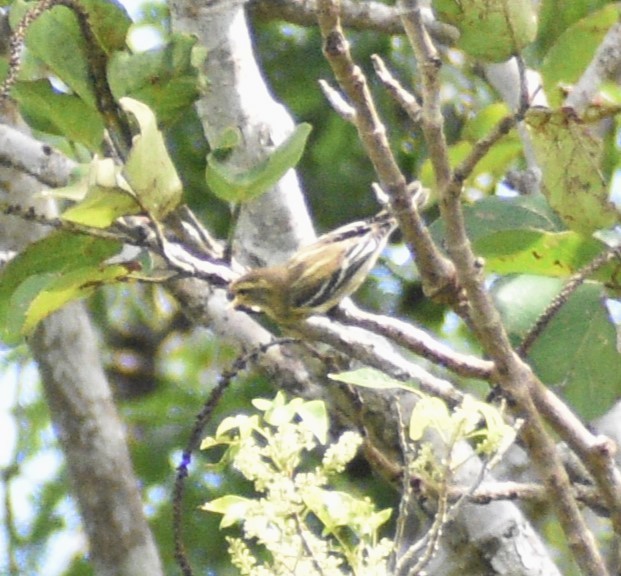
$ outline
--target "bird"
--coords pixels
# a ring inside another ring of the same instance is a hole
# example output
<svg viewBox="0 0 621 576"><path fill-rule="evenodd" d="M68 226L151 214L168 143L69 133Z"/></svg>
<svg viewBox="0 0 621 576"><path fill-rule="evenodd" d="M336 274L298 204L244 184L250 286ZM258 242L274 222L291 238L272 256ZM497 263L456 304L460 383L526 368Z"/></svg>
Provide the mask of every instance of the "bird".
<svg viewBox="0 0 621 576"><path fill-rule="evenodd" d="M235 309L257 313L264 313L277 323L287 325L296 323L312 315L327 313L343 299L356 291L367 277L385 246L390 236L397 226L396 220L388 210L384 209L373 217L347 224L321 236L314 242L300 249L287 261L278 265L252 269L229 284L228 297Z"/></svg>

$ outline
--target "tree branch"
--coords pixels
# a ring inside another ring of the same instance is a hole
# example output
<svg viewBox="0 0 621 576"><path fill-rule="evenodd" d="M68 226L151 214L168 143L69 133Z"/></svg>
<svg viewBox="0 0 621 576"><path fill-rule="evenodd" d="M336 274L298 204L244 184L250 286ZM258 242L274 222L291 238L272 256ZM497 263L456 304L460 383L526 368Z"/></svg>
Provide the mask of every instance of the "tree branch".
<svg viewBox="0 0 621 576"><path fill-rule="evenodd" d="M227 160L231 169L240 172L250 169L266 158L293 130L293 120L284 107L274 100L267 87L253 53L243 2L220 0L204 3L183 0L171 4L171 17L174 30L194 35L205 49L207 56L201 66L201 72L209 81L209 90L204 91L196 105L208 141L215 149L222 134L233 126L240 131L241 141ZM244 264L253 267L285 261L302 243L307 243L314 238L313 228L296 173L291 169L273 188L257 199L243 205L235 232L236 257Z"/></svg>
<svg viewBox="0 0 621 576"><path fill-rule="evenodd" d="M59 187L64 186L68 183L70 174L77 166L75 162L53 148L6 124L0 124L0 164L20 171L31 176L43 184L50 187Z"/></svg>
<svg viewBox="0 0 621 576"><path fill-rule="evenodd" d="M492 362L454 351L450 347L435 339L424 331L412 325L392 317L372 314L354 307L349 306L345 308L341 307L340 311L343 319L348 325L358 326L376 334L387 338L393 342L433 363L446 368L463 377L476 378L491 381L494 373Z"/></svg>
<svg viewBox="0 0 621 576"><path fill-rule="evenodd" d="M423 288L427 296L443 302L450 302L459 310L460 293L456 285L453 266L437 248L417 209L413 204L406 180L399 168L391 151L385 128L377 112L364 75L360 69L352 60L348 44L341 27L337 3L326 0L321 0L318 4L318 20L324 44L323 50L337 80L356 112L353 121L366 152L372 163L379 178L382 189L388 194L392 208L409 247L418 264L422 277Z"/></svg>
<svg viewBox="0 0 621 576"><path fill-rule="evenodd" d="M497 311L485 286L482 264L474 254L466 232L460 201L461 186L453 178L443 134L443 121L439 105L439 62L437 54L425 30L416 1L402 0L400 4L404 11L404 26L422 70L423 114L422 124L435 172L436 181L440 194L440 210L446 225L446 242L460 282L466 292L471 308L472 325L484 350L495 363L499 385L519 407L520 415L525 418L522 436L551 496L560 522L576 560L586 574L606 576L607 570L575 500L571 495L569 479L531 396L532 382L537 380L528 366L521 361L512 348Z"/></svg>
<svg viewBox="0 0 621 576"><path fill-rule="evenodd" d="M341 19L345 27L357 30L369 30L389 34L403 34L403 28L400 18L399 10L393 6L388 6L379 2L371 1L359 2L344 0L341 5ZM318 5L318 0L251 0L248 5L254 17L265 20L283 20L302 26L315 26L317 21ZM454 44L458 38L458 31L453 27L442 23L435 20L429 9L425 12L426 22L430 27L432 36L440 43L450 45Z"/></svg>
<svg viewBox="0 0 621 576"><path fill-rule="evenodd" d="M142 499L138 490L121 422L102 368L99 354L88 318L81 304L73 303L43 322L31 338L31 348L40 370L45 394L67 462L73 487L90 544L90 553L96 574L117 574L125 576L142 576L146 573L155 576L163 573L157 549L142 510Z"/></svg>

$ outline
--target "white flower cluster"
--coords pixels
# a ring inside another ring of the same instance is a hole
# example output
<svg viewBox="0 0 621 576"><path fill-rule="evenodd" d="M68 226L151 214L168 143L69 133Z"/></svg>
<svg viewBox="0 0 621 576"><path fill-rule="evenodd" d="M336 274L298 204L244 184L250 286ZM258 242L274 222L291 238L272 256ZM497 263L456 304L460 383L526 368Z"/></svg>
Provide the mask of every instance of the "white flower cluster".
<svg viewBox="0 0 621 576"><path fill-rule="evenodd" d="M273 576L299 574L306 576L341 576L348 574L379 576L387 573L387 560L392 550L392 543L389 539L378 540L378 530L390 516L390 510L377 512L369 499L358 497L329 488L329 478L342 472L355 455L362 441L359 434L347 431L333 444L327 447L319 464L308 464L317 460L314 454L327 437L328 423L323 403L294 400L288 403L280 393L273 401L260 400L254 403L264 411L264 418L238 416L223 422L215 438L207 438L203 443L203 448L226 444L230 453L222 457L254 484L258 496L252 499L231 495L206 503L203 508L223 515L222 527L241 526L241 537L227 537L232 562L244 576Z"/></svg>

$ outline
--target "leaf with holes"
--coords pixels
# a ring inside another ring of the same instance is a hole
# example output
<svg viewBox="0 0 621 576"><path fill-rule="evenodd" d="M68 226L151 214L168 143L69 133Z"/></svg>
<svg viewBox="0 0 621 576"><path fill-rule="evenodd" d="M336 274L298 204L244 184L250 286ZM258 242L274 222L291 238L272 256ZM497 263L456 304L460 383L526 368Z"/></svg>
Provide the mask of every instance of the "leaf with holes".
<svg viewBox="0 0 621 576"><path fill-rule="evenodd" d="M543 190L551 206L569 228L581 234L589 236L596 230L607 228L619 221L620 214L609 200L609 193L607 183L602 171L603 142L591 133L591 127L584 123L569 109L552 110L533 107L527 114L526 121L532 136L533 145L543 174Z"/></svg>

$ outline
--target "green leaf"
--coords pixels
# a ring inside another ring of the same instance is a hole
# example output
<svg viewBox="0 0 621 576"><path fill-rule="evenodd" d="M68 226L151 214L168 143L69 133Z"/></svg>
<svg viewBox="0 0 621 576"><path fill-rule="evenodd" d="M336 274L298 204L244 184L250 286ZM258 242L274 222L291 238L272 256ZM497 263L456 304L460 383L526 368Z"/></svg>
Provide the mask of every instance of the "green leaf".
<svg viewBox="0 0 621 576"><path fill-rule="evenodd" d="M35 82L19 82L13 89L11 94L20 105L20 110L29 124L37 130L64 137L71 141L81 143L92 151L98 151L103 137L103 122L98 112L76 95L64 94L55 91L47 80L40 80Z"/></svg>
<svg viewBox="0 0 621 576"><path fill-rule="evenodd" d="M586 421L605 413L618 398L621 387L621 355L617 347L617 335L604 304L605 291L599 284L589 283L579 288L550 324L534 345L529 356L537 373L547 385L556 387Z"/></svg>
<svg viewBox="0 0 621 576"><path fill-rule="evenodd" d="M416 389L400 381L394 379L380 371L372 368L362 368L354 370L335 374L329 374L328 377L333 380L357 386L379 390L396 389L401 389L416 393L420 393Z"/></svg>
<svg viewBox="0 0 621 576"><path fill-rule="evenodd" d="M44 238L30 245L7 264L0 275L0 337L7 342L6 321L12 295L16 288L31 276L43 275L49 273L60 275L77 269L99 264L119 252L122 246L117 242L61 232L55 232ZM9 341L14 342L15 337Z"/></svg>
<svg viewBox="0 0 621 576"><path fill-rule="evenodd" d="M80 6L88 12L89 25L100 45L106 53L124 49L126 45L126 37L132 22L124 6L116 0L80 0ZM26 13L32 7L37 3L20 0L11 1L10 22L11 26L14 30ZM64 18L68 16L67 21L71 24L71 18L77 22L76 18L71 10L67 9L62 11L57 11L56 16ZM48 25L50 10L37 19ZM43 38L36 37L37 45L43 44Z"/></svg>
<svg viewBox="0 0 621 576"><path fill-rule="evenodd" d="M603 413L618 397L618 393L621 388L621 355L617 349L617 336L604 304L605 291L601 285L596 283L587 283L579 288L561 309L532 346L529 358L537 374L546 384L556 388L585 419L589 420ZM503 280L494 286L494 294L505 324L517 343L561 288L562 284L559 280L537 277L518 277Z"/></svg>
<svg viewBox="0 0 621 576"><path fill-rule="evenodd" d="M523 230L508 230L491 234L473 243L475 251L485 258L485 266L487 271L501 274L520 273L560 277L570 276L604 250L601 242L570 231L562 232L545 232L537 230L521 229Z"/></svg>
<svg viewBox="0 0 621 576"><path fill-rule="evenodd" d="M486 271L502 274L520 273L562 277L570 276L604 250L603 244L597 240L566 229L558 217L550 208L544 196L539 195L508 198L496 197L485 198L464 208L466 227L476 253L484 258ZM612 286L617 285L615 262L601 269L596 276ZM439 219L431 227L433 237L440 243L444 242L444 223Z"/></svg>
<svg viewBox="0 0 621 576"><path fill-rule="evenodd" d="M558 87L565 88L578 80L593 57L595 51L610 28L619 19L619 8L617 4L609 4L609 5L585 17L566 28L547 53L540 69L544 82L545 91L551 106L560 106L565 98L565 90Z"/></svg>
<svg viewBox="0 0 621 576"><path fill-rule="evenodd" d="M234 495L227 495L213 500L202 505L200 509L224 515L219 527L226 528L245 519L250 508L254 506L253 500Z"/></svg>
<svg viewBox="0 0 621 576"><path fill-rule="evenodd" d="M226 201L235 203L242 202L247 202L259 196L276 184L289 169L294 167L301 158L311 128L309 124L304 123L297 126L293 132L270 156L256 166L247 171L241 172L231 169L228 164L217 159L217 154L213 152L209 154L206 172L206 182L215 195Z"/></svg>
<svg viewBox="0 0 621 576"><path fill-rule="evenodd" d="M75 17L71 10L63 6L56 6L43 14L30 25L26 35L26 45L31 54L45 63L51 72L57 76L78 96L92 108L96 110L96 101L89 68L86 44ZM29 3L20 3L24 13L33 5Z"/></svg>
<svg viewBox="0 0 621 576"><path fill-rule="evenodd" d="M538 230L554 232L564 230L565 228L559 218L551 209L545 198L539 195L505 198L496 196L483 199L464 207L464 214L470 239L475 242L491 234L508 230ZM443 230L443 225L434 223L434 228L439 227L439 231Z"/></svg>
<svg viewBox="0 0 621 576"><path fill-rule="evenodd" d="M540 4L539 19L539 33L537 39L538 51L541 56L543 56L560 35L572 25L590 12L598 8L607 4L613 4L608 0L587 0L583 1L569 0L543 0Z"/></svg>
<svg viewBox="0 0 621 576"><path fill-rule="evenodd" d="M23 336L30 334L39 322L69 302L83 298L88 296L103 285L116 283L126 280L132 270L125 265L111 265L103 267L87 267L72 270L61 276L49 275L43 275L48 281L42 284L37 283L40 290L32 299L24 311L22 324L19 328L19 334ZM17 323L12 323L13 328L17 327Z"/></svg>
<svg viewBox="0 0 621 576"><path fill-rule="evenodd" d="M182 184L168 153L162 134L158 129L156 118L148 106L136 100L125 97L120 100L121 107L134 115L140 127L140 134L135 137L123 174L142 206L159 221L180 204L183 190Z"/></svg>
<svg viewBox="0 0 621 576"><path fill-rule="evenodd" d="M49 71L63 81L78 96L93 109L96 109L93 84L86 43L76 17L70 9L64 6L55 6L40 16L29 26L26 36L26 44L29 54L45 63ZM101 0L82 0L80 4L88 13L88 23L97 41L106 53L123 49L125 45L125 38L131 22L124 8L117 1ZM11 22L14 28L34 3L19 0L12 3Z"/></svg>
<svg viewBox="0 0 621 576"><path fill-rule="evenodd" d="M32 302L41 291L51 282L59 276L53 273L45 273L43 274L36 274L28 277L13 291L8 300L3 323L2 339L7 343L15 343L22 340L22 329L24 325L26 315Z"/></svg>
<svg viewBox="0 0 621 576"><path fill-rule="evenodd" d="M451 437L453 430L453 426L450 413L446 404L441 398L430 397L422 397L416 404L411 414L409 426L409 436L414 442L421 440L426 430L430 428L437 431L446 439Z"/></svg>
<svg viewBox="0 0 621 576"><path fill-rule="evenodd" d="M537 32L537 15L533 3L529 0L432 0L432 6L439 19L457 27L461 33L457 45L471 56L485 61L503 62L534 40Z"/></svg>
<svg viewBox="0 0 621 576"><path fill-rule="evenodd" d="M578 233L589 236L596 230L610 227L619 220L619 213L609 199L608 187L601 172L603 145L601 140L593 136L588 125L581 122L572 111L564 108L555 111L539 108L529 110L526 116L537 158L543 173L543 190L551 206L559 215L567 226Z"/></svg>
<svg viewBox="0 0 621 576"><path fill-rule="evenodd" d="M82 201L65 210L62 215L62 219L97 228L107 228L119 217L130 214L135 214L141 211L140 207L132 196L123 190L98 187L93 187Z"/></svg>
<svg viewBox="0 0 621 576"><path fill-rule="evenodd" d="M312 431L315 436L322 445L326 444L328 440L329 419L326 407L324 402L320 400L315 400L302 403L297 409L297 413L302 421L308 429Z"/></svg>
<svg viewBox="0 0 621 576"><path fill-rule="evenodd" d="M111 57L108 69L109 80L112 91L117 100L125 96L129 96L146 104L153 110L161 125L168 125L179 117L199 97L198 72L191 60L197 41L193 36L173 34L168 44L162 48L134 54L125 51L114 53Z"/></svg>
<svg viewBox="0 0 621 576"><path fill-rule="evenodd" d="M499 279L494 284L492 290L496 305L501 313L505 325L512 339L514 345L518 345L521 340L538 317L560 291L563 285L563 281L555 278L548 278L540 276L519 275Z"/></svg>
<svg viewBox="0 0 621 576"><path fill-rule="evenodd" d="M107 54L126 48L126 37L132 22L130 17L122 3L116 0L80 0L80 3L87 9L89 16L89 23L100 45Z"/></svg>

